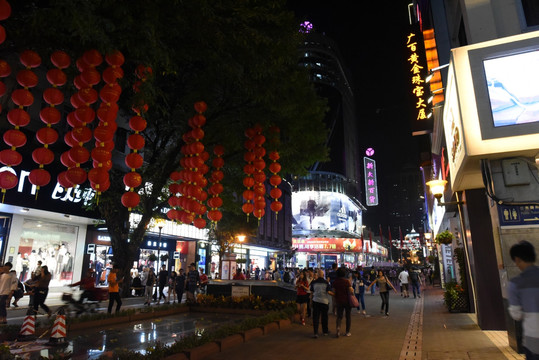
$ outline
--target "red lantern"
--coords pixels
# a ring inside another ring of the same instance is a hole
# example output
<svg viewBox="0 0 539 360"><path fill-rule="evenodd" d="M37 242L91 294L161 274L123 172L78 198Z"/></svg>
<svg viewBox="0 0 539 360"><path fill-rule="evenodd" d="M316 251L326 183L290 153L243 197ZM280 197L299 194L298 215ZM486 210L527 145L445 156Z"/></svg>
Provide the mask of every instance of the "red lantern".
<svg viewBox="0 0 539 360"><path fill-rule="evenodd" d="M122 69L118 67L114 67L110 66L105 69L102 74L103 81L108 84L116 83L118 79L123 78L124 74Z"/></svg>
<svg viewBox="0 0 539 360"><path fill-rule="evenodd" d="M4 60L0 60L0 78L3 78L9 76L11 73L11 69L9 64Z"/></svg>
<svg viewBox="0 0 539 360"><path fill-rule="evenodd" d="M91 107L87 106L83 106L78 108L75 110L75 117L80 121L85 124L92 123L95 118L95 112Z"/></svg>
<svg viewBox="0 0 539 360"><path fill-rule="evenodd" d="M263 208L259 208L261 209L254 209L252 214L260 220L265 214L265 209Z"/></svg>
<svg viewBox="0 0 539 360"><path fill-rule="evenodd" d="M29 68L33 68L38 67L41 63L41 59L39 55L34 51L30 50L24 50L20 55L20 61L25 67Z"/></svg>
<svg viewBox="0 0 539 360"><path fill-rule="evenodd" d="M91 152L91 155L92 159L98 163L104 163L110 160L111 160L112 155L110 151L101 147L94 147Z"/></svg>
<svg viewBox="0 0 539 360"><path fill-rule="evenodd" d="M110 126L102 126L100 125L94 129L94 137L98 142L102 143L106 143L112 141L114 137L114 131L112 127Z"/></svg>
<svg viewBox="0 0 539 360"><path fill-rule="evenodd" d="M274 162L270 164L269 167L270 172L275 174L276 173L280 172L281 168L281 165L279 163L275 162Z"/></svg>
<svg viewBox="0 0 539 360"><path fill-rule="evenodd" d="M90 169L88 173L88 179L91 183L98 184L104 184L108 182L109 180L109 174L105 169L97 167L97 168Z"/></svg>
<svg viewBox="0 0 539 360"><path fill-rule="evenodd" d="M130 210L138 205L140 201L140 196L135 192L127 192L122 195L121 200L123 206L128 208Z"/></svg>
<svg viewBox="0 0 539 360"><path fill-rule="evenodd" d="M52 107L44 107L40 112L40 118L44 123L52 125L59 123L61 119L61 115L60 111L56 108Z"/></svg>
<svg viewBox="0 0 539 360"><path fill-rule="evenodd" d="M11 7L8 1L4 0L1 0L0 3L0 21L6 20L6 19L10 17L11 13Z"/></svg>
<svg viewBox="0 0 539 360"><path fill-rule="evenodd" d="M279 160L280 157L278 152L277 151L273 151L269 153L268 156L272 161L276 161Z"/></svg>
<svg viewBox="0 0 539 360"><path fill-rule="evenodd" d="M32 157L34 161L38 164L43 165L47 165L53 162L54 160L54 154L50 149L43 147L39 148L36 148L32 153Z"/></svg>
<svg viewBox="0 0 539 360"><path fill-rule="evenodd" d="M113 84L106 85L100 90L99 95L102 101L106 103L109 103L116 102L119 100L121 93L121 87L117 84L113 83Z"/></svg>
<svg viewBox="0 0 539 360"><path fill-rule="evenodd" d="M64 136L64 141L67 145L71 147L78 146L77 142L76 141L72 136L72 131L68 131Z"/></svg>
<svg viewBox="0 0 539 360"><path fill-rule="evenodd" d="M15 187L18 183L18 179L17 176L10 171L6 170L5 170L1 172L0 173L0 188L4 190L11 189Z"/></svg>
<svg viewBox="0 0 539 360"><path fill-rule="evenodd" d="M200 113L204 113L207 109L207 104L203 101L199 101L195 103L194 106L195 111L200 114Z"/></svg>
<svg viewBox="0 0 539 360"><path fill-rule="evenodd" d="M254 205L251 203L244 203L242 206L242 210L245 214L249 214L253 212L254 208Z"/></svg>
<svg viewBox="0 0 539 360"><path fill-rule="evenodd" d="M139 134L131 134L128 138L127 143L130 149L139 150L143 148L145 144L145 140L143 136Z"/></svg>
<svg viewBox="0 0 539 360"><path fill-rule="evenodd" d="M26 89L17 89L12 92L12 93L11 97L13 102L18 106L27 107L33 104L34 100L34 98L30 91Z"/></svg>
<svg viewBox="0 0 539 360"><path fill-rule="evenodd" d="M252 177L246 177L243 179L243 183L246 188L250 188L254 186L255 182L254 178Z"/></svg>
<svg viewBox="0 0 539 360"><path fill-rule="evenodd" d="M6 90L6 85L2 82L0 80L0 96L1 98L4 94L5 95L7 88Z"/></svg>
<svg viewBox="0 0 539 360"><path fill-rule="evenodd" d="M147 124L146 120L140 116L134 116L130 118L129 123L130 128L137 132L141 132L146 129Z"/></svg>
<svg viewBox="0 0 539 360"><path fill-rule="evenodd" d="M271 203L270 207L273 212L277 213L282 210L283 205L282 204L282 203L276 200Z"/></svg>
<svg viewBox="0 0 539 360"><path fill-rule="evenodd" d="M91 104L95 103L98 99L98 92L94 89L90 87L86 87L88 88L83 88L78 91L77 95L81 101L85 104Z"/></svg>
<svg viewBox="0 0 539 360"><path fill-rule="evenodd" d="M60 160L63 165L68 168L70 168L76 166L76 164L69 156L69 151L65 151L67 152L62 153L60 157Z"/></svg>
<svg viewBox="0 0 539 360"><path fill-rule="evenodd" d="M51 54L50 59L53 65L58 68L61 69L67 68L70 64L71 63L71 59L69 55L65 52L60 50L57 50Z"/></svg>
<svg viewBox="0 0 539 360"><path fill-rule="evenodd" d="M270 196L274 199L278 199L282 196L282 192L279 188L275 187L270 190Z"/></svg>
<svg viewBox="0 0 539 360"><path fill-rule="evenodd" d="M222 219L222 215L221 211L217 210L210 210L207 215L208 219L209 219L212 221L217 222L221 220Z"/></svg>
<svg viewBox="0 0 539 360"><path fill-rule="evenodd" d="M102 103L98 110L97 111L97 115L99 119L100 120L104 123L109 124L114 122L117 116L118 110L118 105L114 103L106 104Z"/></svg>
<svg viewBox="0 0 539 360"><path fill-rule="evenodd" d="M262 183L266 180L266 176L264 172L260 171L258 171L253 174L254 181L258 183Z"/></svg>
<svg viewBox="0 0 539 360"><path fill-rule="evenodd" d="M88 127L82 126L77 127L73 128L72 132L72 136L76 141L80 143L84 143L89 142L92 138L92 132Z"/></svg>
<svg viewBox="0 0 539 360"><path fill-rule="evenodd" d="M85 182L87 178L87 174L85 170L79 167L72 167L66 171L66 176L67 180L73 184L81 184Z"/></svg>
<svg viewBox="0 0 539 360"><path fill-rule="evenodd" d="M203 218L199 217L195 219L193 223L194 226L199 229L202 229L206 227L206 222Z"/></svg>
<svg viewBox="0 0 539 360"><path fill-rule="evenodd" d="M269 181L271 185L275 187L279 185L280 184L282 180L280 176L275 174L271 176Z"/></svg>
<svg viewBox="0 0 539 360"><path fill-rule="evenodd" d="M219 145L215 145L214 150L213 149L215 155L218 156L223 156L225 152L225 149L223 145L217 144Z"/></svg>
<svg viewBox="0 0 539 360"><path fill-rule="evenodd" d="M0 44L4 43L5 39L6 39L6 33L5 29L1 24L0 26Z"/></svg>
<svg viewBox="0 0 539 360"><path fill-rule="evenodd" d="M30 116L27 111L24 110L19 108L15 108L13 109L12 109L8 112L7 117L8 121L14 126L22 127L27 126L30 122Z"/></svg>
<svg viewBox="0 0 539 360"><path fill-rule="evenodd" d="M45 186L50 182L51 178L50 173L46 170L39 168L40 169L35 169L31 171L28 177L28 178L30 182L31 183L39 188Z"/></svg>
<svg viewBox="0 0 539 360"><path fill-rule="evenodd" d="M18 70L16 77L17 82L23 87L27 88L31 88L36 86L38 83L38 78L36 74L31 70L27 69L23 69L19 71Z"/></svg>
<svg viewBox="0 0 539 360"><path fill-rule="evenodd" d="M264 160L259 158L260 159L256 159L253 163L253 165L257 170L261 171L265 168L266 164Z"/></svg>
<svg viewBox="0 0 539 360"><path fill-rule="evenodd" d="M64 188L69 188L73 187L73 185L75 184L68 180L67 175L67 171L62 171L64 172L59 173L57 177L57 182Z"/></svg>
<svg viewBox="0 0 539 360"><path fill-rule="evenodd" d="M10 129L5 132L3 136L4 142L8 145L15 148L20 147L25 145L27 140L26 136L22 131L14 129Z"/></svg>
<svg viewBox="0 0 539 360"><path fill-rule="evenodd" d="M141 155L137 153L131 153L126 156L125 161L126 165L131 169L136 169L140 168L143 164L143 159Z"/></svg>
<svg viewBox="0 0 539 360"><path fill-rule="evenodd" d="M89 152L85 147L81 146L74 146L69 151L68 150L70 159L77 164L81 164L84 163L89 160L90 156Z"/></svg>
<svg viewBox="0 0 539 360"><path fill-rule="evenodd" d="M56 86L64 86L67 81L67 75L60 69L50 69L49 71L48 69L46 76L49 83Z"/></svg>
<svg viewBox="0 0 539 360"><path fill-rule="evenodd" d="M132 171L125 174L123 180L125 185L130 188L135 188L141 185L142 181L142 178L140 174Z"/></svg>
<svg viewBox="0 0 539 360"><path fill-rule="evenodd" d="M15 150L10 149L6 149L1 151L0 152L0 162L5 165L8 166L15 166L19 165L22 161L22 155Z"/></svg>
<svg viewBox="0 0 539 360"><path fill-rule="evenodd" d="M84 62L86 64L93 67L99 66L103 61L103 58L101 54L97 50L93 49L87 51L83 53L82 59Z"/></svg>
<svg viewBox="0 0 539 360"><path fill-rule="evenodd" d="M116 50L111 53L106 55L105 58L106 62L111 66L122 66L125 61L125 59L123 55L120 51Z"/></svg>
<svg viewBox="0 0 539 360"><path fill-rule="evenodd" d="M48 104L57 106L58 105L62 104L64 100L64 94L58 89L53 87L46 89L43 93L43 98Z"/></svg>
<svg viewBox="0 0 539 360"><path fill-rule="evenodd" d="M96 183L90 182L91 187L96 191L98 192L98 195L108 190L109 189L111 184L110 181L108 181L104 183Z"/></svg>
<svg viewBox="0 0 539 360"><path fill-rule="evenodd" d="M101 81L101 76L100 74L97 70L93 69L85 69L85 70L81 72L80 76L82 81L87 84L91 86L93 86L97 84Z"/></svg>

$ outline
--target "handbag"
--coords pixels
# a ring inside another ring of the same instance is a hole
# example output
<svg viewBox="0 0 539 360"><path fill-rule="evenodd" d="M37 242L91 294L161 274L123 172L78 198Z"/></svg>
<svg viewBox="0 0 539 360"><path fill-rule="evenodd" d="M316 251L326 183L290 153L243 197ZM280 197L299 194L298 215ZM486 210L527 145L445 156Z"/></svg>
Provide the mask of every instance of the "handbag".
<svg viewBox="0 0 539 360"><path fill-rule="evenodd" d="M359 303L358 300L354 294L349 294L349 303L351 307L355 308L359 307Z"/></svg>

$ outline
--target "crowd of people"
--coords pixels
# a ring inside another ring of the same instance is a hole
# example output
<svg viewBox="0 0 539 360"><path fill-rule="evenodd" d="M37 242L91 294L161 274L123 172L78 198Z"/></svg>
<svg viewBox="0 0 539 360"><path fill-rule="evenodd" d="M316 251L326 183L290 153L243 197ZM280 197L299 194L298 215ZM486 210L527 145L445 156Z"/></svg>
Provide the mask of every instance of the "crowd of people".
<svg viewBox="0 0 539 360"><path fill-rule="evenodd" d="M364 316L368 316L365 304L365 295L369 293L374 295L377 288L381 299L380 313L389 317L389 295L391 290L407 299L410 295L408 291L410 286L415 299L421 296L420 288L425 282L425 277L429 275L428 269L424 272L418 269L412 268L365 269L361 266L351 269L344 266L338 267L335 262L329 270L317 269L305 269L300 271L285 269L282 277L282 281L293 283L296 290L296 302L301 324L306 325L306 317L311 317L313 326L314 338L319 338L319 327L321 326L323 335L329 335L328 314L336 315L336 337L343 336L351 336L351 314L353 309ZM287 273L290 277L284 278Z"/></svg>

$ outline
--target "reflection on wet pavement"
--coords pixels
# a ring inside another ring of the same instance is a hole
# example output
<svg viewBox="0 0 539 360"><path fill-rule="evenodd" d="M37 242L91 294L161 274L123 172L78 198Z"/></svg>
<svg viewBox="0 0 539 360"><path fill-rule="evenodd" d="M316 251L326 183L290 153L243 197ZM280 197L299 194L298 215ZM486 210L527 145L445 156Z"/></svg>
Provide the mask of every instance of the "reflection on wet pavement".
<svg viewBox="0 0 539 360"><path fill-rule="evenodd" d="M169 345L188 335L210 330L226 324L232 324L240 322L250 316L235 314L195 313L185 313L171 316L153 319L140 322L135 322L112 326L108 326L106 329L92 328L83 333L81 332L67 334L67 345L62 347L54 347L46 346L47 339L36 341L26 345L19 343L20 349L25 355L25 359L37 359L41 356L49 357L55 354L72 352L72 359L97 359L106 352L110 352L118 348L123 348L145 354L148 347L155 345L157 341L164 345Z"/></svg>

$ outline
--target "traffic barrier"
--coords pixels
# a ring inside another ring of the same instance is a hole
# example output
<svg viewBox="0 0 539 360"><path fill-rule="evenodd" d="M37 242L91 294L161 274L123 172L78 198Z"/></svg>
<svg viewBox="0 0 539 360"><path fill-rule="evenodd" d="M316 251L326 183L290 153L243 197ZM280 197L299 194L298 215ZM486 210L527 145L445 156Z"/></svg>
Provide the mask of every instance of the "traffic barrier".
<svg viewBox="0 0 539 360"><path fill-rule="evenodd" d="M19 340L26 340L35 338L35 324L36 320L35 313L30 307L27 312L18 337Z"/></svg>
<svg viewBox="0 0 539 360"><path fill-rule="evenodd" d="M51 336L48 343L50 345L67 345L66 337L67 333L66 326L66 321L65 312L62 306L58 311L54 324L52 329Z"/></svg>

